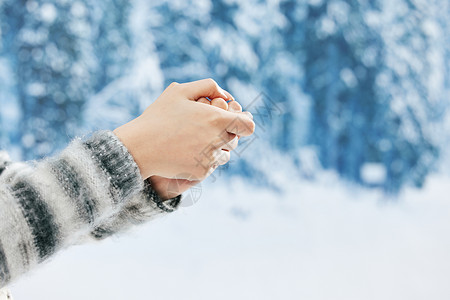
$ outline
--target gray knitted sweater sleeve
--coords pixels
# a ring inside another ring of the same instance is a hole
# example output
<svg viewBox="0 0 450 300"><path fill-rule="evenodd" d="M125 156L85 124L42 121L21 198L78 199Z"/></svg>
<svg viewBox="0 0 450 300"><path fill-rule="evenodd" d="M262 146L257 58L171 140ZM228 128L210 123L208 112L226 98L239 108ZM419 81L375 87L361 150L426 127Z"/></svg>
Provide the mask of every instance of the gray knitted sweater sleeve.
<svg viewBox="0 0 450 300"><path fill-rule="evenodd" d="M23 163L13 163L0 159L0 288L7 284L36 265L44 261L61 249L87 239L101 239L117 232L175 210L179 206L181 195L163 202L148 182L142 179L138 168L129 152L116 136L111 131L101 131L94 134L86 140L76 139L58 156L37 162Z"/></svg>

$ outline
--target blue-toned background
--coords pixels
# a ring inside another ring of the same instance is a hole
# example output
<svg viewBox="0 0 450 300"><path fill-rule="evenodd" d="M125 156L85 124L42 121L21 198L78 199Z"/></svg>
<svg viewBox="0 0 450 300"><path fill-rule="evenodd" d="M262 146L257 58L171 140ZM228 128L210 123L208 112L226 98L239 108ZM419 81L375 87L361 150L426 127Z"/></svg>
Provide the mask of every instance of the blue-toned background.
<svg viewBox="0 0 450 300"><path fill-rule="evenodd" d="M126 237L91 248L74 250L27 281L18 284L16 293L30 298L39 288L42 299L59 298L65 290L41 284L63 272L67 277L62 286L79 286L80 295L87 291L113 299L143 299L155 294L156 299L207 299L274 299L424 299L449 299L450 288L444 279L450 277L450 204L445 197L449 180L447 174L450 121L449 106L449 3L443 0L306 0L302 1L276 0L163 1L127 0L42 0L36 1L0 0L0 147L8 150L15 159L38 159L62 149L73 137L99 129L113 129L140 114L172 81L183 82L211 77L228 90L254 115L257 126L255 137L243 141L228 167L219 170L202 187L201 199L195 206L183 208L179 215L139 230L137 239ZM97 286L83 273L92 264L98 264L93 274L103 279ZM119 266L135 276L127 276L112 266ZM172 288L170 278L175 278L180 289ZM143 280L147 275L153 280L153 284Z"/></svg>

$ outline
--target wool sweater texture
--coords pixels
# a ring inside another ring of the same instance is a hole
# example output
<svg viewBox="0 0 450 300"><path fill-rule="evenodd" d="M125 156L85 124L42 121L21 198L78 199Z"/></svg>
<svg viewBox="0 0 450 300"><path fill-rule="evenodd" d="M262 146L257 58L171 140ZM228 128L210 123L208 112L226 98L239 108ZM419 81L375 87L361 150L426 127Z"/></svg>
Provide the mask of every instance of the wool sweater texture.
<svg viewBox="0 0 450 300"><path fill-rule="evenodd" d="M36 162L20 163L13 163L0 154L0 289L35 266L43 262L60 250L68 246L88 240L99 240L118 232L176 210L181 200L181 196L163 201L153 189L148 181L143 180L134 159L117 137L110 131L100 131L85 139L76 139L57 156Z"/></svg>

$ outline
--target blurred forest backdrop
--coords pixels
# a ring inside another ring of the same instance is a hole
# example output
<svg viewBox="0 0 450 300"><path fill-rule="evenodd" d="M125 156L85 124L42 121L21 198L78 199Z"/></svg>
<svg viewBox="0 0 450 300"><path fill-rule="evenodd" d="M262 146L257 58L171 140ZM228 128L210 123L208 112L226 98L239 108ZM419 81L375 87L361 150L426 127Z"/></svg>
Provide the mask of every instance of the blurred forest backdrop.
<svg viewBox="0 0 450 300"><path fill-rule="evenodd" d="M146 296L156 299L307 299L313 300L384 299L450 299L450 218L450 204L448 200L450 127L449 90L450 35L449 2L445 0L173 0L0 0L0 147L8 150L14 159L38 159L62 149L75 135L83 135L98 129L112 129L138 115L173 81L182 82L211 77L228 90L254 115L257 126L255 136L242 140L229 165L216 171L200 190L202 199L192 207L182 207L176 216L141 226L134 234L83 247L74 247L11 287L16 299L102 299L141 299ZM396 201L385 201L395 195Z"/></svg>
<svg viewBox="0 0 450 300"><path fill-rule="evenodd" d="M221 171L242 175L277 187L275 164L291 169L299 176L312 179L320 168L333 170L350 181L395 192L405 185L422 186L428 174L439 169L449 141L446 137L449 79L449 5L447 1L403 0L306 0L302 1L276 0L160 1L130 0L0 0L0 147L11 151L15 159L35 159L51 154L65 146L72 137L97 129L112 129L136 116L159 95L171 81L183 82L210 77L234 94L244 107L253 112L258 126L255 138L246 142L254 155L241 151L227 169Z"/></svg>

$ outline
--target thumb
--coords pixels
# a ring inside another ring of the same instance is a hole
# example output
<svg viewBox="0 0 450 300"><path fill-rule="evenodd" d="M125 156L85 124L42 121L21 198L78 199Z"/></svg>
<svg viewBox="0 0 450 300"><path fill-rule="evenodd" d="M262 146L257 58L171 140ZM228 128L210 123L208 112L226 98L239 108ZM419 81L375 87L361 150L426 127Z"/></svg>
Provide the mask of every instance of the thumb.
<svg viewBox="0 0 450 300"><path fill-rule="evenodd" d="M221 88L214 80L209 78L210 79L205 79L187 83L182 84L180 85L184 88L185 94L189 99L193 100L197 100L203 97L207 97L211 99L217 98L221 98L225 100L234 100L231 94Z"/></svg>

